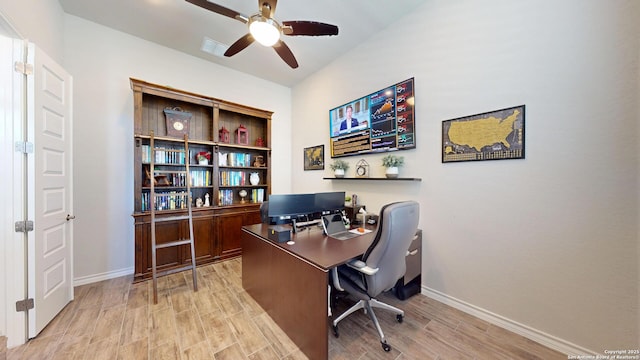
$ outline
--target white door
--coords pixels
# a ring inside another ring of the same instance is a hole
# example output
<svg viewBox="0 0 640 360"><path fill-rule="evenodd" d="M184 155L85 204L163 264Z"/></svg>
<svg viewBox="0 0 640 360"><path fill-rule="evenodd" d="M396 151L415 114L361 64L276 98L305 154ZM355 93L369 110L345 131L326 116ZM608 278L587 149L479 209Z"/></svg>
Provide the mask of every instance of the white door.
<svg viewBox="0 0 640 360"><path fill-rule="evenodd" d="M30 43L27 53L28 63L33 65L33 75L27 76L27 129L29 141L34 143L34 155L29 157L27 181L29 190L28 195L29 218L34 220L34 231L28 234L28 287L29 297L34 299L35 307L28 312L29 324L29 337L33 339L73 298L73 284L72 257L73 253L72 164L72 79L68 73L34 45Z"/></svg>
<svg viewBox="0 0 640 360"><path fill-rule="evenodd" d="M11 347L23 344L26 340L26 312L16 312L16 301L25 299L27 294L26 281L26 236L14 230L15 222L26 220L26 186L23 175L26 168L25 160L27 156L15 150L15 143L25 139L24 124L24 76L15 70L15 63L24 61L25 48L23 40L0 36L0 126L0 140L1 148L0 155L3 174L0 178L0 188L4 190L6 195L2 197L0 217L2 235L0 239L0 299L0 334L6 325L7 346ZM0 29L3 21L0 17Z"/></svg>

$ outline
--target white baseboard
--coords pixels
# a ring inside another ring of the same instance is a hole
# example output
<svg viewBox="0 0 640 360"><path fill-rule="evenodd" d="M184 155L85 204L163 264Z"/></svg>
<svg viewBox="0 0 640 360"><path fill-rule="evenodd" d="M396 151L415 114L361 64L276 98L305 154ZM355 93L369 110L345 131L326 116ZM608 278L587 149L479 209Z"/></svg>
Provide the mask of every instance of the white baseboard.
<svg viewBox="0 0 640 360"><path fill-rule="evenodd" d="M91 275L77 278L74 279L74 287L84 285L101 281L115 278L128 275L133 274L135 268L132 267L103 273Z"/></svg>
<svg viewBox="0 0 640 360"><path fill-rule="evenodd" d="M567 355L595 355L598 353L554 336L543 332L525 325L491 312L438 291L427 287L423 285L421 288L421 293L426 296L495 325L525 337L536 342Z"/></svg>

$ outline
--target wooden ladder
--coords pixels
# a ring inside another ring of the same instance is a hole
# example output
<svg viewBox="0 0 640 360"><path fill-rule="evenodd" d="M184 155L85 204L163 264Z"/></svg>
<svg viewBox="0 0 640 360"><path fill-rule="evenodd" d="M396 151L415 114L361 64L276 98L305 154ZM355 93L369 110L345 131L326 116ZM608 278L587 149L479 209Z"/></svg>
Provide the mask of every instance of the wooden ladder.
<svg viewBox="0 0 640 360"><path fill-rule="evenodd" d="M151 151L150 162L150 179L151 239L152 261L153 287L153 294L154 304L157 304L157 277L187 270L192 270L194 292L197 291L197 283L193 223L191 185L191 178L189 168L189 160L188 135L184 134L184 145L183 149L172 149L156 148L154 141L154 132L151 130L150 139L150 147ZM166 196L166 194L156 194L156 176L167 176L163 174L179 175L183 175L186 180L186 191L171 193L174 202L179 199L186 205L187 211L187 215L156 217L157 205L157 199L162 196ZM190 248L191 260L189 265L179 267L160 272L157 271L157 250L170 247L180 246L189 244ZM172 221L180 221L188 219L189 237L159 244L156 241L156 223ZM165 153L184 154L185 163L184 170L155 170L156 155L159 150Z"/></svg>

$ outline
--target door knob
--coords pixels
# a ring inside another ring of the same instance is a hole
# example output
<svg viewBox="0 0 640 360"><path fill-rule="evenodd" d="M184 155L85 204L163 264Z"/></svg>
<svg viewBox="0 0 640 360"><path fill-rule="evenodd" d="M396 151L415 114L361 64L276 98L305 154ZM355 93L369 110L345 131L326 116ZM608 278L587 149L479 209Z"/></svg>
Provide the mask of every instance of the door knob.
<svg viewBox="0 0 640 360"><path fill-rule="evenodd" d="M75 216L68 214L67 213L66 220L68 221L72 219L75 219Z"/></svg>

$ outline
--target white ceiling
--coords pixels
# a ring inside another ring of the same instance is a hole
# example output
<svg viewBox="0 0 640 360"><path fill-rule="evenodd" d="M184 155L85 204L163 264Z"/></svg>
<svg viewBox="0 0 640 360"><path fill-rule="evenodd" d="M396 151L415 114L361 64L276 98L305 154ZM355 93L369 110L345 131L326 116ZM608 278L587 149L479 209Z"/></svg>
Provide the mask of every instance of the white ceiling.
<svg viewBox="0 0 640 360"><path fill-rule="evenodd" d="M271 49L255 43L231 58L219 57L204 52L200 49L205 36L229 46L248 32L247 26L238 21L209 11L182 0L58 0L65 12L182 52L271 81L287 86L292 86L325 66L338 57L372 36L426 1L422 0L391 1L387 0L279 0L274 17L279 21L300 20L317 21L337 25L339 29L339 36L312 37L300 36L283 36L282 40L287 44L297 58L299 65L298 69L292 69ZM213 2L246 15L257 13L259 0L216 0Z"/></svg>

